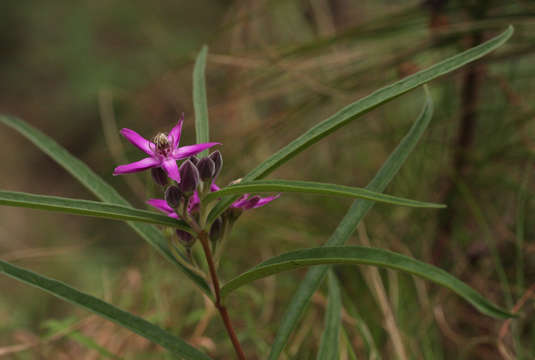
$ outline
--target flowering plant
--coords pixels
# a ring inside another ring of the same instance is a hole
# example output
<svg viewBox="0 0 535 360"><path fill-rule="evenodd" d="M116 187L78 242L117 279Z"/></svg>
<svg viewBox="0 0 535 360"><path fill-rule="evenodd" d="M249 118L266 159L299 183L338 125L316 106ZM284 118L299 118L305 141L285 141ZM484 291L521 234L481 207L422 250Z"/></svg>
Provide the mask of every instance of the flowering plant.
<svg viewBox="0 0 535 360"><path fill-rule="evenodd" d="M482 313L497 318L509 318L512 314L495 305L466 284L443 270L401 254L365 246L343 246L360 221L377 201L395 205L442 209L442 205L397 197L382 193L413 149L430 121L433 110L431 98L426 88L424 107L416 121L365 189L361 188L307 181L261 180L291 158L357 117L375 107L483 56L504 43L512 34L511 28L495 38L397 82L349 105L324 121L318 124L271 156L241 179L223 187L216 186L216 180L223 167L223 157L218 149L209 154L206 150L220 144L209 140L208 121L204 77L207 50L203 49L197 59L194 72L194 97L197 144L179 146L184 118L180 119L168 134L158 133L151 142L129 128L121 130L121 135L149 156L130 164L116 166L114 175L133 173L150 169L153 179L161 187L162 197L148 199L147 203L160 212L134 208L108 184L90 169L45 135L19 119L0 115L0 122L18 131L53 158L99 198L102 202L39 195L9 191L0 191L0 205L21 206L125 221L144 239L173 264L211 300L218 311L238 358L253 357L254 349L244 350L227 306L227 297L240 287L260 278L301 267L321 265L309 271L298 287L283 318L270 352L269 360L279 357L312 295L327 275L329 297L325 319L326 324L319 347L318 358L338 358L341 311L340 284L328 265L339 264L351 265L364 264L404 271L447 287L466 300ZM232 235L231 231L243 211L262 207L289 192L351 197L357 199L324 246L293 251L269 259L246 271L223 284L218 273L218 259L225 254L221 250ZM160 327L102 300L57 281L4 261L0 259L0 272L102 316L160 345L179 358L192 359L210 359L210 354L200 350ZM168 238L156 227L149 223L174 229ZM204 255L204 261L199 261L195 254Z"/></svg>

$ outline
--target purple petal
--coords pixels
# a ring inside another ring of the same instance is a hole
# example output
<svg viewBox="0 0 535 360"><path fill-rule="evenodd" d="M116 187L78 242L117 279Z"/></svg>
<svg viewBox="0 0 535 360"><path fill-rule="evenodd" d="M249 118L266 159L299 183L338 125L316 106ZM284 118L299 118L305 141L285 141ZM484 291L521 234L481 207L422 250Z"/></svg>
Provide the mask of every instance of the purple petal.
<svg viewBox="0 0 535 360"><path fill-rule="evenodd" d="M263 206L276 199L280 197L280 194L278 194L273 196L261 198L253 207L254 208L262 207Z"/></svg>
<svg viewBox="0 0 535 360"><path fill-rule="evenodd" d="M213 182L212 182L210 190L212 192L218 191L220 190L219 186L218 186Z"/></svg>
<svg viewBox="0 0 535 360"><path fill-rule="evenodd" d="M221 143L213 142L208 142L210 143L205 143L199 144L180 147L179 148L174 150L172 156L177 160L183 159L196 154L216 145L218 145Z"/></svg>
<svg viewBox="0 0 535 360"><path fill-rule="evenodd" d="M178 215L174 212L172 208L169 207L165 200L161 199L149 199L146 203L165 213L170 217L177 219L179 219Z"/></svg>
<svg viewBox="0 0 535 360"><path fill-rule="evenodd" d="M154 151L155 145L151 142L144 138L136 132L128 128L124 128L119 131L127 140L140 149L149 155L154 155Z"/></svg>
<svg viewBox="0 0 535 360"><path fill-rule="evenodd" d="M150 199L146 201L146 203L155 208L161 211L169 214L170 213L174 213L174 211L167 203L164 199Z"/></svg>
<svg viewBox="0 0 535 360"><path fill-rule="evenodd" d="M232 207L239 208L245 205L249 196L249 194L244 194L234 202L232 203Z"/></svg>
<svg viewBox="0 0 535 360"><path fill-rule="evenodd" d="M200 197L199 199L198 191L195 191L189 201L188 206L188 211L189 213L193 212L198 209L198 206L200 202Z"/></svg>
<svg viewBox="0 0 535 360"><path fill-rule="evenodd" d="M172 159L167 159L162 162L162 167L166 172L170 178L180 183L180 176L177 165L176 160Z"/></svg>
<svg viewBox="0 0 535 360"><path fill-rule="evenodd" d="M177 124L173 127L168 136L168 140L170 138L173 150L178 148L181 135L182 126L184 119L184 114L183 112Z"/></svg>
<svg viewBox="0 0 535 360"><path fill-rule="evenodd" d="M242 208L245 210L248 210L254 208L260 200L261 199L260 196L256 195L248 199L244 203L241 207Z"/></svg>
<svg viewBox="0 0 535 360"><path fill-rule="evenodd" d="M144 170L150 168L156 167L160 165L160 160L155 158L149 157L132 163L118 166L114 169L113 176L117 175L136 172Z"/></svg>

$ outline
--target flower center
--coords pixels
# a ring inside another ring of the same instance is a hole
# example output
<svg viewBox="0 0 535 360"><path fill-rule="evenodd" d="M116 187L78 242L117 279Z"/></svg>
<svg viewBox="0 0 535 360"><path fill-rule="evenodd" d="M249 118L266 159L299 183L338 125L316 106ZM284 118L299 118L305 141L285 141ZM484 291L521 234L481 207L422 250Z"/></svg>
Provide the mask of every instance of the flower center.
<svg viewBox="0 0 535 360"><path fill-rule="evenodd" d="M158 133L153 139L153 143L154 143L156 148L155 150L159 155L166 156L168 155L171 149L170 143L168 138L166 134L162 133Z"/></svg>

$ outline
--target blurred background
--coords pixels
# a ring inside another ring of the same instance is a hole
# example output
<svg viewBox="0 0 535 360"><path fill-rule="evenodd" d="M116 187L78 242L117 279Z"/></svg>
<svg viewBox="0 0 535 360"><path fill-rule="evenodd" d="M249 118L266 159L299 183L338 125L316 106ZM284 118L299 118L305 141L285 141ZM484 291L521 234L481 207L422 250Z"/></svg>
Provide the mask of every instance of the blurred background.
<svg viewBox="0 0 535 360"><path fill-rule="evenodd" d="M503 47L473 65L430 83L436 110L429 129L386 193L422 200L447 203L448 209L439 211L375 205L349 242L391 249L440 266L465 281L498 304L525 314L512 324L488 318L447 290L404 274L361 267L336 267L336 272L344 287L342 359L348 358L347 343L361 359L535 359L534 295L535 285L534 181L535 1L435 0L422 1L276 0L118 1L4 1L0 2L0 112L18 116L55 139L141 208L148 197L160 195L146 173L112 177L114 166L139 159L142 153L119 137L118 129L128 127L147 137L169 130L181 112L186 113L182 143L193 143L192 71L194 58L204 43L210 47L206 73L212 140L223 143L224 166L219 185L235 180L308 128L370 92L490 38L513 23L516 35ZM219 359L233 359L233 351L218 316L190 282L123 223L16 208L0 207L0 258L66 282L158 324ZM163 350L130 332L11 279L0 277L0 359L171 359ZM281 167L270 177L330 182L364 187L416 119L424 100L419 88L352 122ZM225 280L272 256L297 248L318 246L326 241L352 203L345 199L288 194L263 208L244 214L236 226L220 267ZM285 307L305 272L299 271L265 279L240 289L228 305L249 359L265 359ZM89 199L95 198L65 171L13 130L0 128L1 189ZM315 359L321 333L327 293L321 288L283 354L284 359Z"/></svg>

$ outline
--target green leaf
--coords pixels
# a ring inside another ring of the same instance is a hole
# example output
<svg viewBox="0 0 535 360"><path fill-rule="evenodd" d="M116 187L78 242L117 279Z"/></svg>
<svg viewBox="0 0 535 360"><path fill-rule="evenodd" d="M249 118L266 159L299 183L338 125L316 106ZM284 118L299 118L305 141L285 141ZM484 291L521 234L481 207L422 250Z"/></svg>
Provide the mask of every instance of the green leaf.
<svg viewBox="0 0 535 360"><path fill-rule="evenodd" d="M313 194L350 197L353 198L360 198L374 201L403 206L434 208L443 208L447 206L440 204L423 202L387 195L362 188L352 187L341 185L324 183L303 181L275 180L258 180L244 183L244 182L223 188L220 190L209 194L205 197L206 201L211 201L226 195L269 192L289 192Z"/></svg>
<svg viewBox="0 0 535 360"><path fill-rule="evenodd" d="M366 188L373 191L382 192L397 173L417 143L430 121L433 113L433 104L426 87L424 87L426 95L426 103L421 113L407 134L385 162ZM269 358L271 360L277 359L285 346L291 333L297 324L312 295L319 286L329 266L319 266L309 270L294 294L279 326ZM374 205L374 201L362 200L356 200L327 242L327 246L343 245L353 233L360 221Z"/></svg>
<svg viewBox="0 0 535 360"><path fill-rule="evenodd" d="M340 289L335 275L331 270L328 274L328 292L329 290L327 310L325 316L325 328L321 338L319 350L317 358L319 360L337 360L339 357L339 344L341 324L341 315L342 307Z"/></svg>
<svg viewBox="0 0 535 360"><path fill-rule="evenodd" d="M19 132L64 168L83 185L93 193L96 197L105 202L125 206L131 206L115 189L108 184L85 164L74 156L52 139L35 128L21 120L14 117L0 115L0 122ZM209 286L203 278L176 260L167 246L167 240L158 228L152 225L135 222L128 222L128 225L134 229L139 235L163 255L167 259L174 264L204 292L211 297L211 291Z"/></svg>
<svg viewBox="0 0 535 360"><path fill-rule="evenodd" d="M280 255L263 262L225 284L221 290L221 296L226 296L234 290L245 284L267 276L312 265L332 264L355 265L371 265L398 270L421 277L448 288L466 300L482 313L492 317L502 319L515 316L495 305L469 286L449 273L437 267L388 250L359 246L326 246L322 247L299 250Z"/></svg>
<svg viewBox="0 0 535 360"><path fill-rule="evenodd" d="M421 71L380 89L365 97L345 107L330 117L314 126L302 135L288 144L259 165L244 177L243 181L250 181L264 177L301 152L341 127L347 125L350 121L382 104L434 79L457 69L480 58L505 43L513 33L511 25L506 31L484 43L458 54ZM208 221L212 223L236 198L229 198L216 205L209 216Z"/></svg>
<svg viewBox="0 0 535 360"><path fill-rule="evenodd" d="M191 230L185 222L177 220L165 215L145 210L137 209L120 205L77 199L49 196L38 195L20 192L0 191L0 205L4 205L22 207L69 213L72 214L128 221L138 221L169 226L181 229L186 231Z"/></svg>
<svg viewBox="0 0 535 360"><path fill-rule="evenodd" d="M194 68L193 77L193 100L195 115L196 141L198 143L202 143L209 142L209 121L207 100L205 80L205 74L206 60L208 49L206 45L204 45L197 57ZM205 150L199 154L202 157L208 155L208 150Z"/></svg>
<svg viewBox="0 0 535 360"><path fill-rule="evenodd" d="M31 271L16 266L0 260L0 272L20 281L43 290L59 298L76 305L83 307L88 310L136 333L153 342L162 346L173 354L182 358L194 360L203 359L211 359L207 355L194 348L186 342L153 324L143 319L103 301L95 297L75 289L59 281L45 277Z"/></svg>

